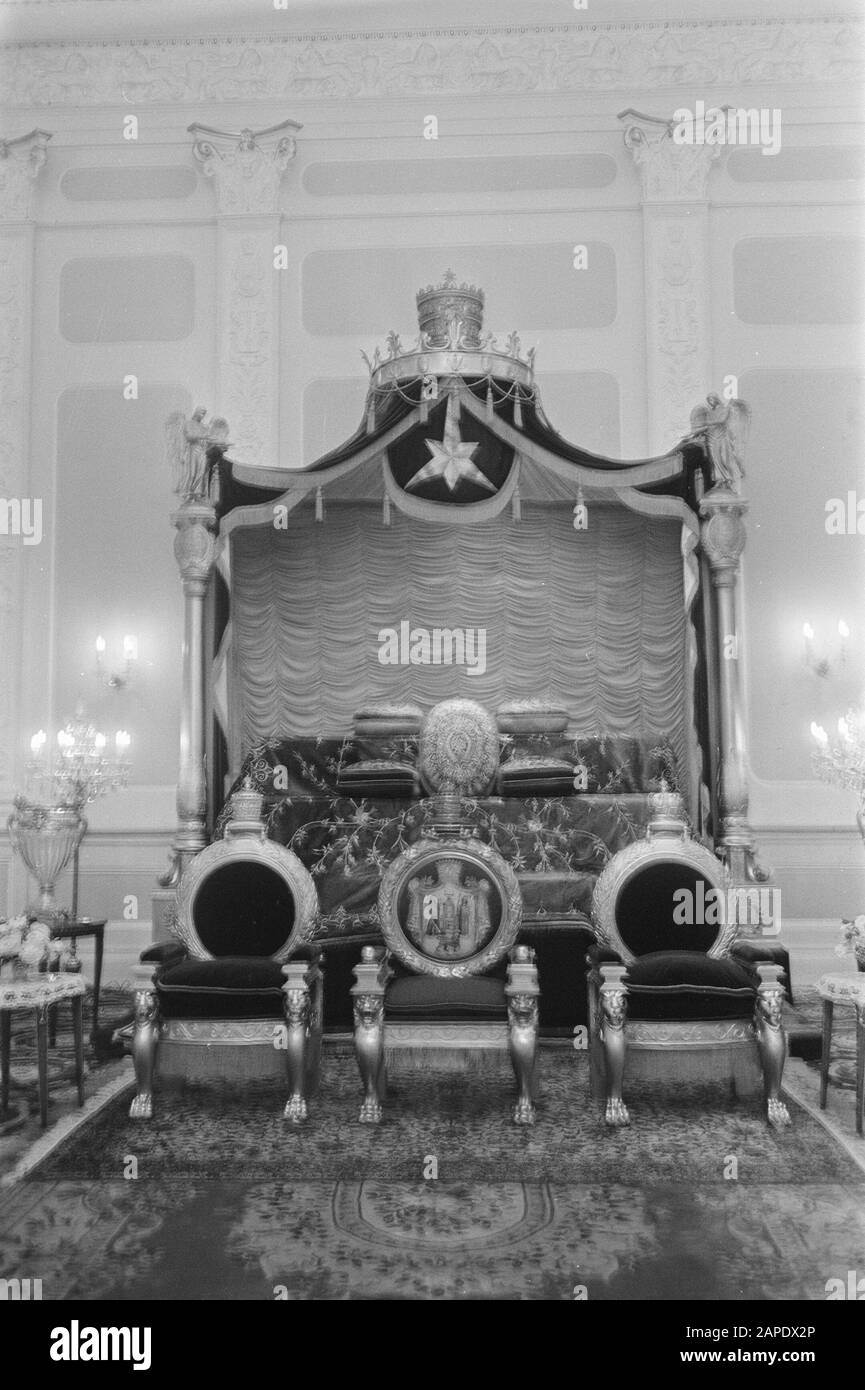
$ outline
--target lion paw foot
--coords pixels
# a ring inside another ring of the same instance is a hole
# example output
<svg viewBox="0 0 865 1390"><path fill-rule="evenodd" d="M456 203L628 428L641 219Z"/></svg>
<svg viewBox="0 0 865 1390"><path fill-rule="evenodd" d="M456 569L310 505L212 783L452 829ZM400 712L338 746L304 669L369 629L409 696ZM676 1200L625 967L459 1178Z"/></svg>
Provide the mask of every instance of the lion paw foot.
<svg viewBox="0 0 865 1390"><path fill-rule="evenodd" d="M783 1128L791 1125L791 1121L789 1113L785 1104L777 1099L769 1099L767 1106L767 1118L770 1125L776 1128Z"/></svg>
<svg viewBox="0 0 865 1390"><path fill-rule="evenodd" d="M151 1093L142 1093L135 1096L130 1104L129 1117L135 1119L151 1119L153 1112L153 1098Z"/></svg>
<svg viewBox="0 0 865 1390"><path fill-rule="evenodd" d="M291 1096L286 1104L284 1111L284 1118L293 1123L304 1123L307 1119L307 1107L306 1102L302 1096Z"/></svg>
<svg viewBox="0 0 865 1390"><path fill-rule="evenodd" d="M360 1112L359 1121L363 1123L376 1124L381 1122L383 1114L382 1105L376 1098L366 1098L363 1103Z"/></svg>
<svg viewBox="0 0 865 1390"><path fill-rule="evenodd" d="M513 1119L515 1124L531 1126L535 1123L536 1114L534 1105L529 1099L521 1098L516 1103L513 1114Z"/></svg>
<svg viewBox="0 0 865 1390"><path fill-rule="evenodd" d="M624 1102L620 1099L609 1098L606 1105L605 1118L607 1125L622 1127L630 1125L630 1118L628 1110Z"/></svg>

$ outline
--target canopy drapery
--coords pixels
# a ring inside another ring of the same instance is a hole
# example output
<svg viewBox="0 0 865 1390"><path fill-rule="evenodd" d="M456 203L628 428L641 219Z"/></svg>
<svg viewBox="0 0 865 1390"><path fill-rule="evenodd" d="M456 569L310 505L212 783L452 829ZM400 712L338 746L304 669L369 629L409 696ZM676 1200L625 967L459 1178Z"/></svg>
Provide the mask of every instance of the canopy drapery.
<svg viewBox="0 0 865 1390"><path fill-rule="evenodd" d="M312 523L306 507L290 512L284 528L239 529L231 537L232 643L241 754L273 736L332 736L350 731L354 713L367 704L410 701L427 710L440 699L458 695L476 699L493 709L505 700L541 699L566 709L577 733L668 737L685 767L686 620L679 523L610 506L593 507L589 529L575 532L569 507L536 505L517 523L508 511L472 526L452 526L398 514L386 525L379 506L329 503L323 523ZM468 634L468 662L436 665L434 642L425 662L422 635L444 630ZM414 665L402 624L416 635Z"/></svg>

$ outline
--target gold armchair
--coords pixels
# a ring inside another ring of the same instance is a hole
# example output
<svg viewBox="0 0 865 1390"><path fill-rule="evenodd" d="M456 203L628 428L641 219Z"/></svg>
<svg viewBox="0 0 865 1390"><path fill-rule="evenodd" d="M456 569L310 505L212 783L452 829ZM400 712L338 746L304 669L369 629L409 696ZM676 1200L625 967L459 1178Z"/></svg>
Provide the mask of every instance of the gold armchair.
<svg viewBox="0 0 865 1390"><path fill-rule="evenodd" d="M653 798L653 815L645 839L623 849L610 860L596 883L591 913L598 943L589 953L590 1059L593 1092L604 1100L606 1122L615 1127L631 1123L622 1094L626 1069L629 1083L675 1075L681 1080L726 1077L736 1093L752 1093L762 1085L768 1122L777 1128L791 1123L780 1093L787 1042L781 1016L784 993L783 970L771 960L753 962L753 946L736 959L737 913L726 871L719 859L689 837L679 797L665 792Z"/></svg>
<svg viewBox="0 0 865 1390"><path fill-rule="evenodd" d="M521 899L517 877L489 845L464 837L421 840L395 859L383 876L378 903L385 948L364 947L353 985L356 1054L364 1092L359 1121L374 1124L382 1120L386 1088L386 1060L434 1059L448 1069L465 1068L491 1052L508 1050L519 1090L513 1113L515 1124L533 1125L535 1113L539 986L533 952L527 946L514 946L521 924Z"/></svg>
<svg viewBox="0 0 865 1390"><path fill-rule="evenodd" d="M323 1007L323 974L313 936L319 910L313 879L293 853L265 837L259 794L245 789L234 796L225 835L198 854L185 871L178 891L175 922L177 941L152 947L143 953L136 991L132 1047L137 1086L129 1115L148 1120L153 1114L154 1075L187 1079L241 1079L274 1075L287 1078L289 1094L283 1115L296 1124L307 1118L307 1099L318 1087Z"/></svg>

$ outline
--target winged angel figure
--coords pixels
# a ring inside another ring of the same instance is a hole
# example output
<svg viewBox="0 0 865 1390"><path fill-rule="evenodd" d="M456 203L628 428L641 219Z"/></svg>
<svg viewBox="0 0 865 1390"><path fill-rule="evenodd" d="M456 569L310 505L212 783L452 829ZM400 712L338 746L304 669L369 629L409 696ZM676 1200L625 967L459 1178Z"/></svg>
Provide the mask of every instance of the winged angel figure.
<svg viewBox="0 0 865 1390"><path fill-rule="evenodd" d="M698 405L690 415L691 432L685 439L702 441L707 449L712 467L713 484L725 484L738 494L744 474L744 457L751 417L750 407L742 400L734 398L724 402L715 394L709 394L705 404Z"/></svg>
<svg viewBox="0 0 865 1390"><path fill-rule="evenodd" d="M165 427L166 457L174 476L174 491L186 502L202 501L209 498L214 467L214 457L210 451L218 450L221 455L229 446L227 421L220 417L207 421L205 408L199 406L188 420L181 411L174 412L167 418Z"/></svg>

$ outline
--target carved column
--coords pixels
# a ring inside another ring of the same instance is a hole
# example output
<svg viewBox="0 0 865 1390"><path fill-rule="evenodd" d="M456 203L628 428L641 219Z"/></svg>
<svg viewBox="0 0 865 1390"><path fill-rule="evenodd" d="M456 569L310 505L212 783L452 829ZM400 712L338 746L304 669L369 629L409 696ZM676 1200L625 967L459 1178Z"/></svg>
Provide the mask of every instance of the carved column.
<svg viewBox="0 0 865 1390"><path fill-rule="evenodd" d="M28 401L33 271L34 226L31 217L31 200L35 181L45 163L49 133L38 129L14 139L0 141L0 420L0 497L8 501L30 496ZM0 802L10 802L16 773L14 752L18 746L16 677L20 669L20 567L23 538L19 535L0 533L0 766Z"/></svg>
<svg viewBox="0 0 865 1390"><path fill-rule="evenodd" d="M276 248L282 244L278 203L281 179L296 151L294 135L301 125L289 120L263 131L221 132L195 124L188 129L194 135L193 154L205 176L212 181L217 201L218 225L219 360L220 364L219 410L232 421L232 457L240 463L275 467L279 458L278 417L279 389L279 270L275 265Z"/></svg>
<svg viewBox="0 0 865 1390"><path fill-rule="evenodd" d="M736 585L746 540L746 530L743 518L748 508L747 501L722 484L712 488L700 502L702 546L710 567L715 601L720 707L719 711L720 761L718 771L718 802L721 832L715 841L723 851L735 882L743 883L757 872L754 866L754 836L748 821L747 740L739 633L737 629Z"/></svg>
<svg viewBox="0 0 865 1390"><path fill-rule="evenodd" d="M216 516L214 508L206 502L194 501L184 504L171 518L177 530L174 546L175 556L182 576L184 597L184 634L183 638L179 781L177 791L178 828L173 848L176 876L181 875L188 861L206 845L206 827L205 704L204 601L211 570L216 556Z"/></svg>
<svg viewBox="0 0 865 1390"><path fill-rule="evenodd" d="M671 449L686 431L692 403L705 397L712 381L709 299L709 245L707 192L710 169L723 150L720 145L683 145L673 142L673 120L650 117L630 109L619 114L624 124L624 139L641 175L645 270L649 452L656 455Z"/></svg>

